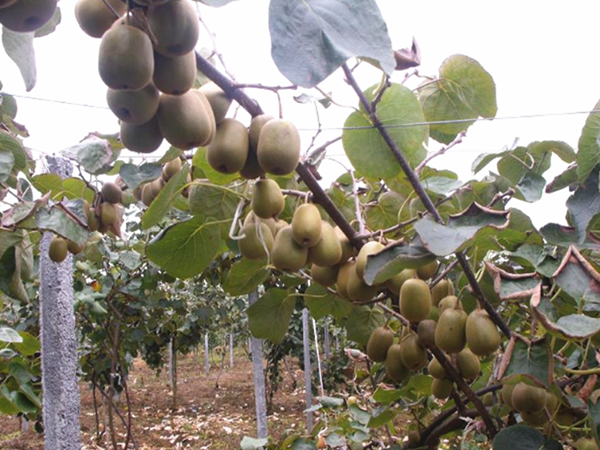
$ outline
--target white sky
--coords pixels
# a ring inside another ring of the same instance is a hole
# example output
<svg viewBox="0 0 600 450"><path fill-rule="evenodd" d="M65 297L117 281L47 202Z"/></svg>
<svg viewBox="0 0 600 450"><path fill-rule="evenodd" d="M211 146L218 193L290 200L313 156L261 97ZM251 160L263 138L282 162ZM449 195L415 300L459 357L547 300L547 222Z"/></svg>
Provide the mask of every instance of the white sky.
<svg viewBox="0 0 600 450"><path fill-rule="evenodd" d="M600 3L582 0L569 2L528 0L496 2L466 1L417 1L379 0L379 6L387 23L394 48L408 47L414 35L422 50L421 74L434 75L445 57L459 53L475 58L493 77L497 85L498 117L543 113L555 113L591 110L600 96L600 64L595 56L598 48L597 20L600 15ZM74 18L75 0L63 0L59 3L64 18L55 33L35 41L38 66L38 83L31 93L25 93L19 71L5 55L0 51L0 77L4 92L101 106L105 106L105 88L97 73L97 52L100 41L89 37L80 30ZM267 85L290 85L271 61L267 0L239 0L220 9L199 6L202 17L215 35L219 52L223 54L228 69L242 83L261 83ZM580 131L587 117L583 115L480 122L470 128L464 143L432 162L433 167L452 169L464 181L471 179L470 164L481 153L498 151L518 138L523 146L534 140L564 140L576 149ZM18 98L19 112L16 120L26 125L32 135L25 143L31 148L48 153L57 152L79 141L92 131L114 132L118 130L117 120L109 110L70 106ZM526 206L514 200L509 204L525 209L538 227L550 221L564 223L565 203L568 192L546 195L538 204ZM282 91L285 117L293 120L300 129L315 129L316 121L312 106L296 104L291 97L305 91ZM333 91L333 96L339 103L356 106L357 100L338 72L321 84L324 91ZM351 110L332 107L320 114L323 127L340 127ZM249 94L258 100L267 112L278 115L276 96L268 91L250 90ZM363 89L379 81L379 76L374 70L361 68L356 74ZM339 164L326 161L320 169L327 180L335 178L343 170ZM544 176L548 182L566 166L554 156L554 168ZM339 145L330 147L329 154L344 163L343 149ZM339 135L341 131L323 131L316 142L323 142ZM208 34L202 33L198 47L213 48ZM302 130L303 147L308 146L314 131ZM249 116L241 111L237 118L249 124ZM434 152L440 146L431 140L430 149ZM404 76L401 72L393 79L400 82ZM488 168L495 170L494 162Z"/></svg>

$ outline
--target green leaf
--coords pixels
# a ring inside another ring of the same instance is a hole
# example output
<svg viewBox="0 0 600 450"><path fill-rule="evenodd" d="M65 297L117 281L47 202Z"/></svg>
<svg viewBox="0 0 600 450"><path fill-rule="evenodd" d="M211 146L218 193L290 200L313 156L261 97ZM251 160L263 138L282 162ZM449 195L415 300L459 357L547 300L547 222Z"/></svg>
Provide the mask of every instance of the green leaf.
<svg viewBox="0 0 600 450"><path fill-rule="evenodd" d="M500 158L506 155L510 154L511 150L495 153L484 153L479 155L473 162L471 168L474 174L478 173L481 170L486 166L492 161L497 158Z"/></svg>
<svg viewBox="0 0 600 450"><path fill-rule="evenodd" d="M175 158L179 158L184 153L182 150L175 147L171 146L165 153L157 162L157 164L162 165L175 159Z"/></svg>
<svg viewBox="0 0 600 450"><path fill-rule="evenodd" d="M14 165L14 157L12 153L8 150L0 149L0 182L6 182L11 175Z"/></svg>
<svg viewBox="0 0 600 450"><path fill-rule="evenodd" d="M42 407L42 403L37 394L35 393L30 385L25 383L21 383L20 386L21 393L25 395L29 401L31 401L36 407L41 408Z"/></svg>
<svg viewBox="0 0 600 450"><path fill-rule="evenodd" d="M146 163L139 166L134 164L126 163L120 167L119 174L123 180L127 185L129 189L133 190L141 185L154 180L161 176L162 170L162 166L158 164Z"/></svg>
<svg viewBox="0 0 600 450"><path fill-rule="evenodd" d="M600 403L597 398L595 404L591 397L589 398L587 403L588 409L588 420L591 424L592 432L594 438L597 443L600 438Z"/></svg>
<svg viewBox="0 0 600 450"><path fill-rule="evenodd" d="M376 2L372 0L305 0L301 2L294 0L275 0L270 3L269 16L269 26L272 44L271 51L273 59L281 73L294 84L307 88L315 87L349 59L355 56L378 62L381 68L390 76L396 67L391 42L387 29Z"/></svg>
<svg viewBox="0 0 600 450"><path fill-rule="evenodd" d="M291 446L291 450L317 450L315 442L313 439L311 439L300 437L293 442Z"/></svg>
<svg viewBox="0 0 600 450"><path fill-rule="evenodd" d="M288 329L289 323L295 304L295 295L290 295L286 290L280 289L270 289L251 306L248 309L249 328L254 337L269 340L275 344L279 344L283 339Z"/></svg>
<svg viewBox="0 0 600 450"><path fill-rule="evenodd" d="M362 345L366 345L373 330L384 325L386 320L382 310L377 307L362 306L360 307L355 307L349 316L345 325L348 339Z"/></svg>
<svg viewBox="0 0 600 450"><path fill-rule="evenodd" d="M600 194L598 185L599 177L599 168L597 168L590 173L583 186L578 187L574 194L567 200L566 204L570 214L572 223L577 233L577 239L579 243L584 242L587 236L587 230L590 223L595 216L600 213Z"/></svg>
<svg viewBox="0 0 600 450"><path fill-rule="evenodd" d="M138 268L141 264L142 258L141 254L135 251L126 251L118 253L119 260L128 270L133 271Z"/></svg>
<svg viewBox="0 0 600 450"><path fill-rule="evenodd" d="M526 375L536 380L546 386L550 386L554 374L553 369L552 358L553 358L549 343L545 338L534 343L529 346L521 340L517 340L510 357L510 362L504 375L504 378L516 375Z"/></svg>
<svg viewBox="0 0 600 450"><path fill-rule="evenodd" d="M591 112L587 119L578 142L577 165L577 174L580 182L584 182L600 161L600 146L598 140L600 136L600 112ZM600 109L600 100L593 108L594 111Z"/></svg>
<svg viewBox="0 0 600 450"><path fill-rule="evenodd" d="M5 27L2 27L2 41L5 52L10 57L20 70L22 78L25 84L26 91L30 91L35 87L37 80L37 73L35 57L35 52L33 44L34 33L25 33L12 31Z"/></svg>
<svg viewBox="0 0 600 450"><path fill-rule="evenodd" d="M227 274L223 283L223 289L230 294L235 296L248 294L267 279L270 273L266 260L253 261L244 258L235 262Z"/></svg>
<svg viewBox="0 0 600 450"><path fill-rule="evenodd" d="M12 347L16 349L21 355L26 356L31 356L40 351L41 349L40 341L37 338L26 332L21 332L18 334L22 337L22 342L18 343L13 343Z"/></svg>
<svg viewBox="0 0 600 450"><path fill-rule="evenodd" d="M333 397L324 396L322 397L317 397L317 399L322 406L326 408L335 408L343 406L345 402L343 398Z"/></svg>
<svg viewBox="0 0 600 450"><path fill-rule="evenodd" d="M441 195L445 195L452 191L457 189L464 184L459 180L445 177L431 177L422 181L422 184L425 189L436 194Z"/></svg>
<svg viewBox="0 0 600 450"><path fill-rule="evenodd" d="M413 269L419 268L435 259L435 255L427 250L418 236L411 242L407 242L402 240L387 246L379 252L368 256L364 275L364 279L367 284L372 285L379 284L384 282L396 275L401 271L408 268Z"/></svg>
<svg viewBox="0 0 600 450"><path fill-rule="evenodd" d="M417 165L427 156L422 144L427 141L428 131L428 126L415 126L403 127L401 125L419 123L425 121L419 102L411 90L402 85L393 83L384 93L377 107L377 112L381 121L387 128L390 135L412 167ZM377 129L373 128L371 122L364 112L357 111L349 115L344 125L345 129L342 134L342 141L345 152L353 166L367 177L376 179L380 178L384 179L393 178L401 172L400 166L389 147L386 143ZM364 93L369 101L374 99L378 85L374 85ZM370 128L353 129L353 127L368 127Z"/></svg>
<svg viewBox="0 0 600 450"><path fill-rule="evenodd" d="M425 247L431 252L439 256L445 256L456 252L466 247L480 230L489 227L500 230L508 226L508 211L499 211L483 207L473 202L466 210L459 214L450 217L447 224L443 225L428 217L422 218L413 225L415 229L421 238Z"/></svg>
<svg viewBox="0 0 600 450"><path fill-rule="evenodd" d="M545 179L540 175L532 172L528 172L523 177L515 186L516 192L515 198L530 203L534 203L541 199L546 183Z"/></svg>
<svg viewBox="0 0 600 450"><path fill-rule="evenodd" d="M583 243L579 243L578 240L577 231L573 228L553 223L549 223L540 229L540 234L551 244L563 247L575 246L576 248L583 249L589 249L600 250L600 243L594 238L588 236Z"/></svg>
<svg viewBox="0 0 600 450"><path fill-rule="evenodd" d="M80 199L82 198L88 201L88 203L92 204L94 199L94 192L86 186L85 182L78 178L66 178L62 183L62 191L67 199Z"/></svg>
<svg viewBox="0 0 600 450"><path fill-rule="evenodd" d="M595 303L600 304L600 275L583 257L576 249L570 248L566 254L560 266L560 271L554 275L555 282L566 293L578 301L582 300L587 303Z"/></svg>
<svg viewBox="0 0 600 450"><path fill-rule="evenodd" d="M78 244L84 244L89 238L90 232L72 219L65 211L58 207L55 206L48 209L39 209L36 214L36 223L39 229L45 231L51 231L72 241Z"/></svg>
<svg viewBox="0 0 600 450"><path fill-rule="evenodd" d="M240 444L242 450L255 450L265 446L269 443L267 438L263 438L257 439L246 436L245 435Z"/></svg>
<svg viewBox="0 0 600 450"><path fill-rule="evenodd" d="M380 427L384 425L390 421L394 419L394 418L400 411L385 408L377 414L372 416L369 421L367 425L370 428L375 428Z"/></svg>
<svg viewBox="0 0 600 450"><path fill-rule="evenodd" d="M193 166L201 169L209 180L211 182L218 185L225 185L229 184L240 177L239 173L229 174L223 174L213 169L208 163L206 159L206 148L202 147L199 147L194 155L192 162Z"/></svg>
<svg viewBox="0 0 600 450"><path fill-rule="evenodd" d="M200 273L210 264L220 251L222 243L221 236L221 228L222 222L199 217L178 223L167 228L151 241L147 249L147 257L173 277L184 279L192 277Z"/></svg>
<svg viewBox="0 0 600 450"><path fill-rule="evenodd" d="M563 448L561 444L552 439L548 439L540 432L528 426L522 425L514 425L500 431L495 437L493 443L493 450L560 450Z"/></svg>
<svg viewBox="0 0 600 450"><path fill-rule="evenodd" d="M323 287L314 283L306 290L304 300L306 306L308 307L312 317L317 320L332 314L336 319L340 320L347 317L351 313L354 308L354 305L348 301L337 296L328 291Z"/></svg>
<svg viewBox="0 0 600 450"><path fill-rule="evenodd" d="M28 158L24 148L20 141L8 133L4 131L0 131L0 150L5 151L9 151L13 154L14 160L14 165L13 170L20 171L24 171L27 167Z"/></svg>
<svg viewBox="0 0 600 450"><path fill-rule="evenodd" d="M546 193L553 193L573 185L578 182L577 171L577 166L571 166L559 175L554 178L551 182L547 184L546 189Z"/></svg>
<svg viewBox="0 0 600 450"><path fill-rule="evenodd" d="M389 191L381 195L378 202L375 205L367 207L365 212L367 225L371 230L378 230L388 228L397 224L398 222L398 212L406 199L405 197L393 191Z"/></svg>
<svg viewBox="0 0 600 450"><path fill-rule="evenodd" d="M16 416L20 413L19 409L9 400L5 398L0 398L0 413L2 413L8 415L12 415Z"/></svg>
<svg viewBox="0 0 600 450"><path fill-rule="evenodd" d="M528 145L529 151L534 155L542 155L550 152L555 154L563 161L567 163L572 163L576 161L576 152L570 145L562 141L542 141L540 142L533 142Z"/></svg>
<svg viewBox="0 0 600 450"><path fill-rule="evenodd" d="M166 185L161 189L159 194L152 202L149 208L144 213L142 216L142 229L146 230L159 223L169 211L175 200L180 194L184 185L187 183L187 178L189 171L189 166L185 165L177 174L170 178Z"/></svg>
<svg viewBox="0 0 600 450"><path fill-rule="evenodd" d="M219 220L233 219L236 210L241 197L230 190L218 186L214 186L203 184L193 184L190 189L189 202L190 210L193 215L205 216L209 214Z"/></svg>
<svg viewBox="0 0 600 450"><path fill-rule="evenodd" d="M85 140L80 143L63 150L62 153L64 156L77 162L88 172L95 175L104 173L110 170L110 165L118 158L120 151L112 148L110 142L106 139L100 138L94 135L89 135Z"/></svg>
<svg viewBox="0 0 600 450"><path fill-rule="evenodd" d="M42 174L36 176L32 178L32 184L41 194L45 194L50 192L53 197L62 191L62 180L60 176L56 174Z"/></svg>
<svg viewBox="0 0 600 450"><path fill-rule="evenodd" d="M20 336L18 332L10 328L6 327L1 327L0 330L0 341L8 343L22 343L24 339Z"/></svg>
<svg viewBox="0 0 600 450"><path fill-rule="evenodd" d="M15 405L19 408L20 411L26 414L33 413L37 411L38 407L24 394L20 392L12 392L11 395Z"/></svg>
<svg viewBox="0 0 600 450"><path fill-rule="evenodd" d="M9 362L8 371L8 375L16 379L19 384L25 384L31 381L31 376L27 369L23 365L15 361Z"/></svg>
<svg viewBox="0 0 600 450"><path fill-rule="evenodd" d="M452 55L441 64L438 81L428 82L418 90L423 112L427 121L450 121L482 118L494 118L497 112L495 84L490 74L475 60L463 55ZM443 143L449 144L459 133L467 129L473 122L468 122L435 124L431 125L431 137Z"/></svg>
<svg viewBox="0 0 600 450"><path fill-rule="evenodd" d="M387 388L383 385L379 385L373 395L373 400L379 403L386 405L393 403L399 400L403 397L404 389L391 389Z"/></svg>

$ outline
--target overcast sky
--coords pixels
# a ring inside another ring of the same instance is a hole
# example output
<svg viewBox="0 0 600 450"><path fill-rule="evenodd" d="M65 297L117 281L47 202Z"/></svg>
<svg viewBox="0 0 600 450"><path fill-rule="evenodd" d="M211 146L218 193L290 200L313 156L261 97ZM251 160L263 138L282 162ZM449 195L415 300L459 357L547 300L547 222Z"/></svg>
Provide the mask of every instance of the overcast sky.
<svg viewBox="0 0 600 450"><path fill-rule="evenodd" d="M498 117L591 110L600 96L600 64L597 60L598 44L597 21L600 16L600 3L589 1L515 1L493 2L469 1L415 1L379 0L379 4L395 49L409 46L414 35L422 50L421 74L434 75L444 59L453 54L464 54L477 60L493 77L497 86ZM118 130L117 120L105 106L105 88L97 73L97 54L100 41L89 37L80 30L74 18L75 0L61 0L63 19L55 33L35 41L38 65L38 84L30 93L25 93L19 71L0 51L0 77L4 92L94 105L102 108L90 108L22 99L18 99L19 111L17 120L26 125L32 135L25 143L35 150L47 153L57 152L79 141L91 131L114 132ZM271 60L268 27L268 0L239 0L217 10L200 4L199 10L208 27L215 35L218 50L224 57L228 69L240 83L261 83L267 85L289 85ZM521 145L537 140L563 140L575 148L586 114L542 118L480 122L471 127L463 144L433 162L434 167L455 170L463 182L472 179L471 164L479 153L500 151L518 138ZM294 121L300 129L304 148L308 146L317 124L312 106L296 104L291 97L304 91L282 91L285 117ZM546 195L540 204L525 207L520 202L511 201L511 205L525 209L538 227L550 221L564 223L564 204L568 192ZM356 96L343 83L339 70L322 84L322 88L343 104L357 106ZM322 126L335 128L342 125L350 110L332 107L321 113ZM276 96L267 91L251 90L250 95L256 98L267 112L277 115ZM363 88L379 81L379 75L373 69L362 68L356 73ZM341 165L328 161L321 170L329 181L343 171ZM549 181L566 166L554 156L553 167L544 177ZM344 163L343 150L340 145L331 147L329 154ZM325 130L317 142L323 142L339 135L340 130ZM208 35L202 32L198 47L213 48ZM241 110L236 117L248 125L250 117ZM431 140L430 149L434 152L440 146ZM393 81L402 81L403 74L397 74ZM495 162L488 168L495 170Z"/></svg>

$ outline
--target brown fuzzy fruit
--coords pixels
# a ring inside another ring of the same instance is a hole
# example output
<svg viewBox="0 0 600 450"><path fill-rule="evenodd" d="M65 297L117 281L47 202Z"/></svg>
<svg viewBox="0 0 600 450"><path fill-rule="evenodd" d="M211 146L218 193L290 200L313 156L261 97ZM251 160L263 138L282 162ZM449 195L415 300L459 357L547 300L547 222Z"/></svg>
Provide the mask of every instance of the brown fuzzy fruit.
<svg viewBox="0 0 600 450"><path fill-rule="evenodd" d="M272 257L273 264L277 269L290 272L296 272L299 270L306 264L308 256L308 249L297 244L293 237L292 226L287 226L278 231L273 248Z"/></svg>
<svg viewBox="0 0 600 450"><path fill-rule="evenodd" d="M462 351L466 344L465 327L467 316L464 311L456 309L447 309L440 317L436 329L435 338L436 346L447 353L458 353Z"/></svg>
<svg viewBox="0 0 600 450"><path fill-rule="evenodd" d="M575 449L578 450L599 450L599 447L596 441L593 437L580 437L574 444Z"/></svg>
<svg viewBox="0 0 600 450"><path fill-rule="evenodd" d="M400 293L400 310L402 315L411 322L419 322L428 318L431 307L431 300L429 288L423 280L413 278L406 281L402 286Z"/></svg>
<svg viewBox="0 0 600 450"><path fill-rule="evenodd" d="M115 224L118 220L118 212L116 208L112 203L104 202L101 206L101 211L100 220L103 225L108 226Z"/></svg>
<svg viewBox="0 0 600 450"><path fill-rule="evenodd" d="M248 150L248 156L245 163L243 168L239 171L240 175L246 179L253 179L263 177L266 173L262 168L258 162L256 151L250 146Z"/></svg>
<svg viewBox="0 0 600 450"><path fill-rule="evenodd" d="M525 412L534 413L542 410L546 404L546 393L544 389L522 383L518 383L513 390L511 398L512 404L515 409L520 412Z"/></svg>
<svg viewBox="0 0 600 450"><path fill-rule="evenodd" d="M445 370L438 360L436 358L432 358L432 359L429 363L428 368L428 372L431 377L438 379L442 379L447 377L447 374Z"/></svg>
<svg viewBox="0 0 600 450"><path fill-rule="evenodd" d="M201 86L199 89L206 97L210 105L217 125L221 123L224 120L232 102L232 99L228 97L222 89L213 82L209 82Z"/></svg>
<svg viewBox="0 0 600 450"><path fill-rule="evenodd" d="M332 226L327 221L322 221L321 232L321 238L317 244L309 249L309 256L312 262L320 266L330 267L338 264L342 255L342 248L338 238Z"/></svg>
<svg viewBox="0 0 600 450"><path fill-rule="evenodd" d="M308 248L317 244L321 238L322 224L321 216L319 210L314 204L307 203L298 207L294 213L291 225L294 239L298 244Z"/></svg>
<svg viewBox="0 0 600 450"><path fill-rule="evenodd" d="M251 148L257 151L258 147L259 139L262 129L266 123L276 118L270 115L264 114L260 115L256 116L252 119L249 129L250 144Z"/></svg>
<svg viewBox="0 0 600 450"><path fill-rule="evenodd" d="M386 360L388 349L392 346L394 339L394 335L393 331L386 327L378 327L373 330L368 342L366 351L369 358L375 362L383 362Z"/></svg>
<svg viewBox="0 0 600 450"><path fill-rule="evenodd" d="M454 384L452 380L446 379L434 379L432 386L432 394L438 399L443 400L449 398L453 388L454 388Z"/></svg>
<svg viewBox="0 0 600 450"><path fill-rule="evenodd" d="M164 139L159 127L156 115L147 122L140 125L132 124L122 121L120 125L120 138L122 143L128 150L139 153L151 153L158 149L162 143Z"/></svg>
<svg viewBox="0 0 600 450"><path fill-rule="evenodd" d="M510 407L511 409L515 409L512 403L512 394L514 389L516 385L512 384L504 383L501 390L501 397L504 403Z"/></svg>
<svg viewBox="0 0 600 450"><path fill-rule="evenodd" d="M435 346L435 332L437 325L436 321L429 319L420 321L417 330L420 345L426 348L430 348Z"/></svg>
<svg viewBox="0 0 600 450"><path fill-rule="evenodd" d="M163 168L162 175L163 178L166 182L182 170L182 160L178 157L166 163Z"/></svg>
<svg viewBox="0 0 600 450"><path fill-rule="evenodd" d="M39 29L44 25L53 17L57 7L57 0L19 0L9 5L0 9L0 23L6 28L12 31L19 32L32 32Z"/></svg>
<svg viewBox="0 0 600 450"><path fill-rule="evenodd" d="M470 313L467 319L466 326L466 333L467 343L472 352L479 356L486 356L494 352L499 348L501 341L501 337L497 328L485 310L479 309Z"/></svg>
<svg viewBox="0 0 600 450"><path fill-rule="evenodd" d="M255 222L242 226L241 233L246 236L239 240L238 244L240 251L244 257L250 260L256 260L264 258L268 256L267 251L271 252L274 246L274 240L272 234L267 225L261 222Z"/></svg>
<svg viewBox="0 0 600 450"><path fill-rule="evenodd" d="M410 374L410 370L402 363L401 354L401 344L392 344L388 349L386 356L385 363L386 373L388 377L392 380L396 382L400 382L407 378Z"/></svg>
<svg viewBox="0 0 600 450"><path fill-rule="evenodd" d="M342 256L338 264L342 264L348 261L351 257L355 255L355 250L347 236L343 232L340 228L336 226L334 230L340 242L342 249Z"/></svg>
<svg viewBox="0 0 600 450"><path fill-rule="evenodd" d="M78 0L75 7L75 17L81 29L90 36L96 38L101 38L106 31L113 25L116 19L114 12L105 4L103 0ZM125 14L127 10L126 4L119 0L107 0L109 5L121 16Z"/></svg>
<svg viewBox="0 0 600 450"><path fill-rule="evenodd" d="M121 203L122 199L123 193L120 187L116 184L112 182L107 182L102 186L101 193L105 201L114 204Z"/></svg>
<svg viewBox="0 0 600 450"><path fill-rule="evenodd" d="M49 247L48 253L51 260L57 263L59 263L65 260L68 254L68 246L67 242L64 238L57 236L53 236L50 242Z"/></svg>
<svg viewBox="0 0 600 450"><path fill-rule="evenodd" d="M349 299L347 289L348 281L350 277L351 272L355 270L354 268L355 262L353 261L349 261L340 266L338 273L338 276L336 282L338 295L343 298Z"/></svg>
<svg viewBox="0 0 600 450"><path fill-rule="evenodd" d="M264 124L261 130L257 149L258 160L261 167L267 172L276 175L286 175L293 172L298 165L301 145L300 140L300 136L295 126L289 121L281 119L273 119Z"/></svg>
<svg viewBox="0 0 600 450"><path fill-rule="evenodd" d="M280 187L274 180L268 179L261 179L255 183L251 203L251 208L255 215L263 219L267 219L275 217L281 213L285 206L285 200Z"/></svg>
<svg viewBox="0 0 600 450"><path fill-rule="evenodd" d="M414 371L421 369L427 364L427 353L425 349L418 344L418 336L414 333L410 333L402 339L401 346L401 358L404 365L411 370Z"/></svg>
<svg viewBox="0 0 600 450"><path fill-rule="evenodd" d="M67 243L67 247L69 252L73 254L78 254L82 252L84 248L84 244L76 244L75 242L68 240Z"/></svg>
<svg viewBox="0 0 600 450"><path fill-rule="evenodd" d="M451 295L448 296L443 298L438 304L439 314L441 315L447 309L453 309L462 308L462 304L459 301L458 297Z"/></svg>
<svg viewBox="0 0 600 450"><path fill-rule="evenodd" d="M349 271L349 275L346 286L347 295L349 299L355 302L366 302L374 298L377 293L377 286L368 286L360 279L356 273L356 263L353 267L353 270Z"/></svg>
<svg viewBox="0 0 600 450"><path fill-rule="evenodd" d="M451 280L446 278L437 283L431 290L432 304L437 307L438 305L443 298L449 296L454 295L454 288L453 284Z"/></svg>
<svg viewBox="0 0 600 450"><path fill-rule="evenodd" d="M248 154L248 133L246 127L240 122L235 119L228 119L223 120L217 127L217 131L215 137L208 147L206 153L206 157L209 164L213 169L221 173L228 174L232 174L238 172L244 167Z"/></svg>
<svg viewBox="0 0 600 450"><path fill-rule="evenodd" d="M315 282L323 286L328 287L333 285L336 283L339 269L339 266L322 267L317 265L313 263L310 270L311 276Z"/></svg>
<svg viewBox="0 0 600 450"><path fill-rule="evenodd" d="M193 51L197 43L199 35L199 22L198 17L192 2L188 0L171 0L167 2L150 8L149 7L147 15L150 29L158 41L154 49L163 55L172 57L181 56Z"/></svg>
<svg viewBox="0 0 600 450"><path fill-rule="evenodd" d="M361 248L356 259L357 271L358 276L362 279L364 279L364 274L366 267L367 261L367 257L378 252L384 248L385 246L379 242L375 241L371 241L364 244Z"/></svg>
<svg viewBox="0 0 600 450"><path fill-rule="evenodd" d="M475 380L478 376L481 370L481 365L478 357L469 349L464 349L457 355L456 360L457 367L460 373L467 381L471 381Z"/></svg>
<svg viewBox="0 0 600 450"><path fill-rule="evenodd" d="M163 93L173 95L182 95L192 88L196 79L197 72L196 65L195 52L192 51L184 55L175 57L168 57L156 52L154 54L154 61L155 65L152 79L155 86Z"/></svg>
<svg viewBox="0 0 600 450"><path fill-rule="evenodd" d="M417 276L423 280L427 280L433 277L437 272L439 265L438 260L434 260L429 263L417 269Z"/></svg>
<svg viewBox="0 0 600 450"><path fill-rule="evenodd" d="M153 84L149 84L143 88L135 91L129 90L120 90L108 89L106 97L107 103L112 112L122 121L133 124L140 125L147 122L153 118L158 110L160 93Z"/></svg>
<svg viewBox="0 0 600 450"><path fill-rule="evenodd" d="M98 67L100 76L105 84L112 89L119 90L125 89L138 90L150 83L154 67L154 60L150 38L142 31L129 25L118 24L107 31L102 38L99 51Z"/></svg>
<svg viewBox="0 0 600 450"><path fill-rule="evenodd" d="M415 269L404 269L393 277L386 281L386 287L395 294L399 295L401 288L405 281L415 277Z"/></svg>

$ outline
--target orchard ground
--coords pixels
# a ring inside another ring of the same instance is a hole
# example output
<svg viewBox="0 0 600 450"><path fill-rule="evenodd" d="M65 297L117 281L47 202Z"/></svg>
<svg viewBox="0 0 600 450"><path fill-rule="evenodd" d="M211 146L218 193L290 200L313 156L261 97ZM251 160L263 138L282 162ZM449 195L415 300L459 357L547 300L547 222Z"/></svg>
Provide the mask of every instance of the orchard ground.
<svg viewBox="0 0 600 450"><path fill-rule="evenodd" d="M238 448L243 436L256 436L254 393L251 360L240 350L236 356L233 369L227 367L228 357L219 380L219 388L214 388L220 366L220 357L212 362L209 375L204 372L204 353L178 357L178 393L179 407L176 411L171 408L172 397L168 382L168 374L165 370L157 376L143 361L137 359L130 375L134 435L140 450L179 449L227 449ZM284 380L274 398L273 412L269 417L269 433L272 439L279 440L285 435L305 431L303 375L297 364L293 364L294 377L298 380L298 388L293 390L293 378L289 372L284 371ZM2 415L0 419L0 450L43 450L43 436L32 431L20 436L20 424L18 419ZM95 418L92 394L87 384L81 383L81 424L83 449L98 449L111 448L103 439L97 444L95 440ZM124 429L119 427L120 442L124 437ZM102 401L98 393L98 403Z"/></svg>

